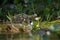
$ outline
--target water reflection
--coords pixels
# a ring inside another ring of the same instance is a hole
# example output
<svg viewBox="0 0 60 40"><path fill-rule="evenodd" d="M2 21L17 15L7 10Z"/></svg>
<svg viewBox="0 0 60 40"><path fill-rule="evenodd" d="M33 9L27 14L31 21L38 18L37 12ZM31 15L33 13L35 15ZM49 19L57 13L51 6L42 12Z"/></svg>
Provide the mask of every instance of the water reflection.
<svg viewBox="0 0 60 40"><path fill-rule="evenodd" d="M33 33L32 36L30 36L26 33L16 33L14 34L0 34L0 40L41 40L41 35ZM56 33L50 33L52 34L48 37L49 39L47 40L60 40L60 39Z"/></svg>
<svg viewBox="0 0 60 40"><path fill-rule="evenodd" d="M19 33L15 34L0 34L0 40L39 40L39 36L35 34L32 35L34 36L30 36L26 33Z"/></svg>

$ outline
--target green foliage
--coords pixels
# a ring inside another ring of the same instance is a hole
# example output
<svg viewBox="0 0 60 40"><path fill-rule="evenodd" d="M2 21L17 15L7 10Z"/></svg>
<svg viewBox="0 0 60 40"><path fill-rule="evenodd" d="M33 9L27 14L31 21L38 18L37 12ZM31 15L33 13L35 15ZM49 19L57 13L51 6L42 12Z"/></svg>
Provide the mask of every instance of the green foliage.
<svg viewBox="0 0 60 40"><path fill-rule="evenodd" d="M14 4L18 4L20 0L14 0Z"/></svg>
<svg viewBox="0 0 60 40"><path fill-rule="evenodd" d="M34 14L35 13L38 14L38 16L40 16L42 20L42 21L52 21L52 20L56 20L57 19L58 13L60 11L60 8L59 7L60 7L59 3L60 4L58 0L28 0L28 1L26 0L24 1L24 0L10 0L9 2L8 0L2 0L2 2L1 2L0 15L3 18L3 20L7 20L7 17L6 16L8 14L8 10L12 16L13 15L13 16L20 13L23 13L23 12L27 14ZM27 1L27 3L24 2ZM13 6L11 6L13 4ZM7 4L9 4L7 5ZM11 4L11 5L10 4ZM14 6L14 7L13 7ZM1 9L2 8L2 9Z"/></svg>
<svg viewBox="0 0 60 40"><path fill-rule="evenodd" d="M12 21L12 18L11 20L12 16L8 11L8 15L6 15L9 20Z"/></svg>
<svg viewBox="0 0 60 40"><path fill-rule="evenodd" d="M33 21L34 25L33 26L33 30L37 30L38 28L36 25L39 23L37 21Z"/></svg>

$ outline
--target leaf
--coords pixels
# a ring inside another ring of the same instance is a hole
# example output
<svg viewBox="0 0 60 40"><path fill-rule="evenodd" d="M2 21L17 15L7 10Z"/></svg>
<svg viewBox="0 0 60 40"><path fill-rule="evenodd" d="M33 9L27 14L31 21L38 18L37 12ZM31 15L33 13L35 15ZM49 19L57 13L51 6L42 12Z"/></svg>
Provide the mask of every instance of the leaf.
<svg viewBox="0 0 60 40"><path fill-rule="evenodd" d="M6 17L10 20L12 19L8 16Z"/></svg>
<svg viewBox="0 0 60 40"><path fill-rule="evenodd" d="M12 16L8 11L7 19L8 18L11 22L12 20L12 18L11 20Z"/></svg>

